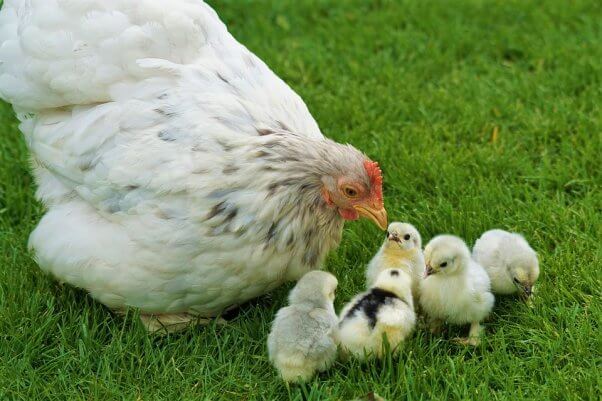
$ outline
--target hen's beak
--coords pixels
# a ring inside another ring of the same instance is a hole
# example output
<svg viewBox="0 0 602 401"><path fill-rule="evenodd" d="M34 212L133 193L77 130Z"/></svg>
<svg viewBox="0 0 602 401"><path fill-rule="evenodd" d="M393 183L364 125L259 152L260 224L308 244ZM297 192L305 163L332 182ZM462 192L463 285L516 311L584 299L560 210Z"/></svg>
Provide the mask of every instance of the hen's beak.
<svg viewBox="0 0 602 401"><path fill-rule="evenodd" d="M386 230L388 223L387 214L386 210L383 205L375 206L356 205L354 208L360 216L367 218L371 220L382 230Z"/></svg>

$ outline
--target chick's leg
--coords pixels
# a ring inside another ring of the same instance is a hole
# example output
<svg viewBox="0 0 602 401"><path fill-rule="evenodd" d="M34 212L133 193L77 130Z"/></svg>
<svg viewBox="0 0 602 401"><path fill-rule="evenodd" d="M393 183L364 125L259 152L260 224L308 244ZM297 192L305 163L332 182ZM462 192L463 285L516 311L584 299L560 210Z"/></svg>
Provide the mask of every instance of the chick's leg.
<svg viewBox="0 0 602 401"><path fill-rule="evenodd" d="M467 338L457 338L453 340L460 344L465 345L478 346L481 340L480 338L482 327L479 322L472 322L470 327L469 334Z"/></svg>
<svg viewBox="0 0 602 401"><path fill-rule="evenodd" d="M430 318L428 322L428 324L431 334L441 334L443 327L443 320L434 318Z"/></svg>

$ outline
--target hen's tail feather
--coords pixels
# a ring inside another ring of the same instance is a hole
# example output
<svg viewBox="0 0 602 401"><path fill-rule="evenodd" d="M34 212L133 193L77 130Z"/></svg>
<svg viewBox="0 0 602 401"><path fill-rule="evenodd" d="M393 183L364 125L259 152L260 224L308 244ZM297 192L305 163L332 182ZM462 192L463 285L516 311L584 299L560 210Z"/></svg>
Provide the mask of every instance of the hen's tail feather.
<svg viewBox="0 0 602 401"><path fill-rule="evenodd" d="M160 0L94 0L76 1L54 0L6 0L0 14L0 96L21 110L34 112L44 109L112 101L113 92L157 73L156 69L144 68L137 62L142 59L156 59L178 64L190 64L201 58L206 43L219 43L219 51L228 51L229 47L238 45L229 35L225 27L211 8L197 0L170 0L169 12L165 12L165 3Z"/></svg>

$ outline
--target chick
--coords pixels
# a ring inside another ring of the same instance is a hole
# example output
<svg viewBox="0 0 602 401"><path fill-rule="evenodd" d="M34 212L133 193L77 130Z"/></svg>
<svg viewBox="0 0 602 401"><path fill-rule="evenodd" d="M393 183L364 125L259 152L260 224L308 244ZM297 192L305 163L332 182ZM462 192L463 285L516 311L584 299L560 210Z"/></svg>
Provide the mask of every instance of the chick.
<svg viewBox="0 0 602 401"><path fill-rule="evenodd" d="M384 335L392 351L397 350L399 345L412 333L416 323L416 318L411 290L412 279L408 273L400 269L385 269L377 276L375 284L369 290L354 297L343 309L340 315L339 332L342 351L346 354L350 353L361 359L372 356L382 357Z"/></svg>
<svg viewBox="0 0 602 401"><path fill-rule="evenodd" d="M331 274L320 271L311 271L303 276L289 294L289 306L280 309L277 314L268 338L268 351L270 359L285 381L290 382L309 380L316 372L325 370L336 360L338 337L338 321L333 304L335 290L338 283L336 278Z"/></svg>
<svg viewBox="0 0 602 401"><path fill-rule="evenodd" d="M522 235L497 229L486 232L477 240L473 248L473 259L484 267L490 277L492 290L497 294L513 294L518 293L528 298L532 293L534 285L539 275L539 265L536 252L531 248Z"/></svg>
<svg viewBox="0 0 602 401"><path fill-rule="evenodd" d="M456 340L461 343L473 345L478 345L480 341L481 322L488 316L494 306L494 297L490 290L490 280L485 270L478 264L471 259L470 251L462 239L451 235L439 235L432 239L425 248L426 270L427 277L421 282L420 303L422 309L430 319L432 328L437 329L445 321L454 324L471 324L468 338Z"/></svg>
<svg viewBox="0 0 602 401"><path fill-rule="evenodd" d="M410 274L412 281L412 292L414 300L417 304L419 295L420 281L423 279L425 271L425 265L422 247L421 237L417 229L413 225L406 223L394 222L389 225L384 242L377 253L370 262L367 268L366 275L367 289L374 285L376 279L380 272L386 269L395 268L401 269Z"/></svg>

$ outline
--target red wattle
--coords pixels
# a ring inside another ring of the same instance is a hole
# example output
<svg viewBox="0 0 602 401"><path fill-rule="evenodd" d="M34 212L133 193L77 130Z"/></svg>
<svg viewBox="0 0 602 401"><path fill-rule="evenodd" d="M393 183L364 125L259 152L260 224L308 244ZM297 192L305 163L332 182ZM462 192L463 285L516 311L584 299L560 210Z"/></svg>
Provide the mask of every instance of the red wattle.
<svg viewBox="0 0 602 401"><path fill-rule="evenodd" d="M339 213L343 219L348 220L356 220L360 217L359 216L358 212L354 209L339 209Z"/></svg>

